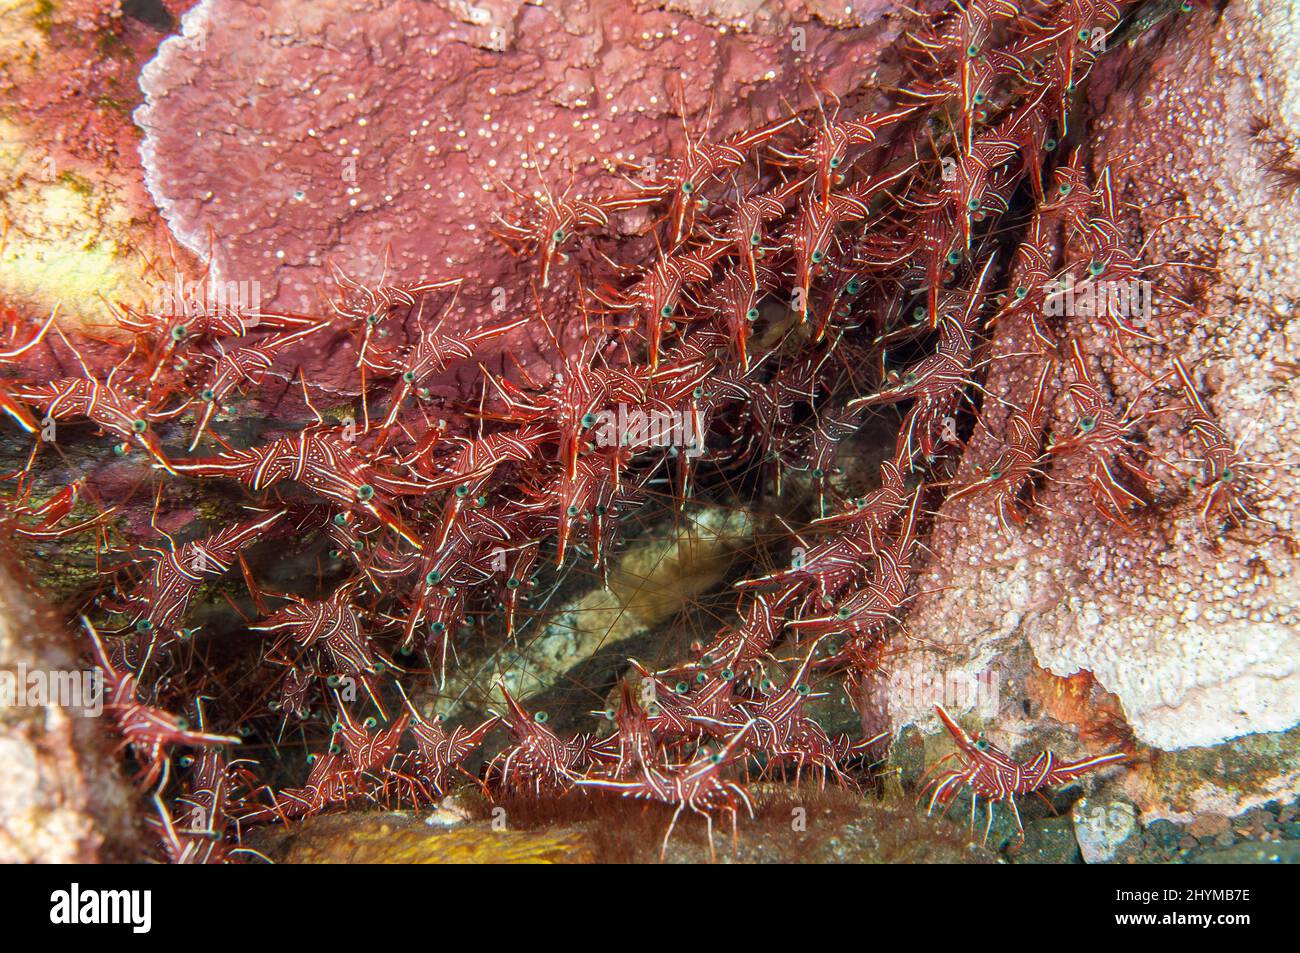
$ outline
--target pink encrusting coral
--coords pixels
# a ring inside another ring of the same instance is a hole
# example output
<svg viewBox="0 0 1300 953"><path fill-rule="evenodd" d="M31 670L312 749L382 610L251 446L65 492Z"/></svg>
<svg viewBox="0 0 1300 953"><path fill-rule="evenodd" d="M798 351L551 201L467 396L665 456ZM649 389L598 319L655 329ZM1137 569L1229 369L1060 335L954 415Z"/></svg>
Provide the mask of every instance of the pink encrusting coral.
<svg viewBox="0 0 1300 953"><path fill-rule="evenodd" d="M780 4L751 18L701 20L652 6L345 0L316 4L207 0L185 16L182 36L168 40L140 78L148 100L138 112L149 187L180 240L211 263L215 279L259 283L263 303L299 311L314 306L328 261L365 283L378 281L386 259L390 273L466 280L449 322L459 329L532 307L528 282L491 233L516 193L527 200L547 191L559 198L591 198L620 183L612 168L648 181L643 165L691 133L716 137L787 114L789 100L808 102L812 83L834 95L851 91L868 78L876 51L897 28L877 17L886 4L861 4L852 30L836 30L804 15L797 24ZM649 223L643 210L615 217L608 229L615 236L645 233ZM535 355L546 337L534 326L507 339L517 354ZM323 347L313 374L326 387L337 372ZM549 304L554 313L572 309L572 300L556 289Z"/></svg>
<svg viewBox="0 0 1300 953"><path fill-rule="evenodd" d="M485 22L456 25L433 4L396 4L392 20L338 19L290 4L254 18L243 4L213 1L188 15L185 39L162 55L176 89L150 105L152 185L189 241L208 231L220 278L268 274L263 308L123 309L118 324L130 340L109 374L77 360L77 340L42 327L17 329L3 347L3 406L23 430L89 421L151 488L151 529L114 524L112 509L74 526L66 509L13 506L16 537L100 532L101 592L83 604L143 784L171 775L175 748L198 745L201 759L175 760L181 798L157 804L163 846L173 860L232 859L243 827L363 805L423 805L441 797L493 728L507 735L480 775L491 797L631 796L668 807L664 846L686 814L739 824L753 777L853 781L865 775L882 735L858 738L826 729L813 704L840 681L857 700L893 657L938 540L985 532L1014 539L1038 532L1044 495L1122 532L1171 511L1193 512L1207 546L1225 527L1257 524L1260 493L1178 349L1128 290L1150 276L1167 312L1192 312L1178 282L1202 263L1148 263L1117 202L1115 169L1090 169L1077 99L1095 64L1135 27L1127 4L1047 3L1031 14L1004 0L983 0L902 21L889 82L841 78L849 95L789 103L758 81L749 40L663 13L643 14L662 27L614 43L629 77L694 63L696 111L704 76L755 93L722 129L700 127L665 154L631 81L582 89L612 111L573 119L554 98L570 8L483 6ZM517 637L551 579L575 564L603 580L636 512L704 497L740 507L795 483L806 488L810 508L789 515L791 559L739 580L738 614L676 665L626 664L592 692L611 698L602 732L571 732L499 688L504 704L488 721L447 730L421 709L476 637ZM1122 759L1111 751L1021 764L951 725L968 765L938 782L946 802L959 782L1000 803ZM238 96L222 87L178 164L176 115L208 54L244 61ZM846 449L868 423L895 430L873 490L855 497L841 478ZM193 608L214 584L242 616L225 631L204 631ZM204 492L219 501L182 541L164 531L166 516ZM442 56L403 84L401 68L428 43L486 83L452 84ZM310 568L316 583L290 587L256 551L263 540ZM282 300L337 257L325 307ZM499 94L523 104L472 123L446 105ZM316 111L262 98L274 63ZM851 41L808 33L807 61L829 68ZM269 746L259 765L221 760L236 738ZM196 833L171 821L198 800L212 829ZM324 64L343 49L354 69L340 86ZM504 51L477 48L495 24L508 24ZM68 371L52 380L30 370L52 353ZM478 193L445 191L486 165ZM192 190L236 173L246 190ZM356 182L334 181L347 158L357 159ZM415 126L403 98L432 114Z"/></svg>

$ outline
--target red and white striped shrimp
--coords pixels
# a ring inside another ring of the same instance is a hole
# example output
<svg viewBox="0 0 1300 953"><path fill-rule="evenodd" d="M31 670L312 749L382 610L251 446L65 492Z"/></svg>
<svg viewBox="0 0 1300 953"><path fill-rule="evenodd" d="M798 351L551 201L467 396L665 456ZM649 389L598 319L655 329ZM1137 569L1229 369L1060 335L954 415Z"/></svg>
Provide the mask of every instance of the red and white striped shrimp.
<svg viewBox="0 0 1300 953"><path fill-rule="evenodd" d="M1045 750L1029 763L1018 762L986 739L982 733L973 739L956 723L942 706L935 705L937 714L957 745L957 751L941 760L939 764L953 757L959 757L963 763L962 768L940 774L930 779L923 789L935 788L928 807L931 813L936 804L951 805L961 788L969 786L971 793L971 830L973 835L978 799L983 796L987 801L988 817L982 843L987 844L993 818L993 803L1002 803L1010 806L1015 820L1019 845L1024 839L1024 829L1014 797L1070 783L1089 771L1126 760L1129 756L1121 751L1070 762L1059 762L1053 753Z"/></svg>

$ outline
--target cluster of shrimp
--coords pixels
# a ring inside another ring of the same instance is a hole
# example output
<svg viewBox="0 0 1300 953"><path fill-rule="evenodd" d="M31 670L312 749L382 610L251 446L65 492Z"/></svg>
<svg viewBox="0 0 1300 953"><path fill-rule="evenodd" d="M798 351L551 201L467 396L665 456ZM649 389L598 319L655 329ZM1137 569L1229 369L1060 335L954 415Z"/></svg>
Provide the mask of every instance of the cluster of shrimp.
<svg viewBox="0 0 1300 953"><path fill-rule="evenodd" d="M55 319L14 332L0 353L0 409L35 441L4 511L16 539L97 533L101 587L85 610L99 663L114 687L112 708L143 785L155 789L160 841L172 860L234 860L242 829L361 804L426 804L439 797L495 728L508 738L478 778L487 792L619 794L662 803L674 813L731 818L753 807L742 780L753 773L850 781L874 740L829 735L806 710L816 679L856 678L873 669L912 598L926 522L945 498L987 499L1007 533L1032 516L1032 490L1067 460L1082 469L1088 500L1105 518L1127 525L1156 489L1133 407L1118 409L1098 376L1106 361L1132 364L1126 345L1154 335L1108 299L1083 317L1054 314L1055 288L1142 277L1146 248L1128 244L1107 172L1090 177L1080 148L1066 149L1073 95L1120 27L1122 3L1041 2L1031 16L1010 0L969 0L920 25L904 39L905 85L864 94L854 113L819 96L809 109L718 140L691 134L679 159L617 178L606 197L526 201L500 232L540 289L571 288L583 319L576 335L542 308L468 331L446 327L461 281L366 284L336 271L330 312L322 316L203 308L120 312L119 325L131 341L99 376ZM630 661L599 733L564 738L502 688L503 710L482 723L447 730L417 702L441 691L463 634L494 627L508 636L547 568L581 561L604 575L624 521L666 482L678 506L701 481L740 471L779 491L792 473L812 487L816 510L788 567L738 583L738 624L725 627L689 661L657 672ZM37 460L61 447L52 430L77 422L109 435L122 467L155 485L151 527L123 523L90 481L44 503L31 503ZM1186 365L1177 358L1149 379L1146 395L1168 390L1202 461L1189 492L1206 524L1253 518L1241 462ZM963 446L953 427L980 403L993 329L1015 321L1029 329L1036 384L1028 407L1009 406L997 460L965 481L950 478ZM870 494L850 499L835 478L840 448L886 407L899 412L898 440ZM157 517L191 483L223 484L245 498L239 517L176 542ZM317 411L321 391L295 369L295 354L326 341L348 352L362 406L342 418ZM475 354L530 320L547 328L555 345L554 376L536 381L520 367L490 373ZM317 557L327 591L275 593L255 577L251 549L266 542ZM249 435L238 416L271 393L299 393L311 424ZM621 241L606 226L627 209L658 216L653 253L640 264L617 264ZM245 616L243 643L214 645L194 610L214 586ZM297 762L276 756L279 772L223 753L239 742L285 751L290 733L311 750L304 784L274 783ZM690 424L680 447L635 427L618 431L619 407ZM430 384L454 366L479 376L474 399L440 396ZM1079 413L1073 432L1048 438L1049 406L1063 392ZM220 679L202 659L234 658ZM32 368L52 365L75 370L49 380ZM1011 231L1023 236L1011 257L998 253ZM1101 339L1113 353L1091 353L1081 341ZM247 594L233 598L237 566Z"/></svg>

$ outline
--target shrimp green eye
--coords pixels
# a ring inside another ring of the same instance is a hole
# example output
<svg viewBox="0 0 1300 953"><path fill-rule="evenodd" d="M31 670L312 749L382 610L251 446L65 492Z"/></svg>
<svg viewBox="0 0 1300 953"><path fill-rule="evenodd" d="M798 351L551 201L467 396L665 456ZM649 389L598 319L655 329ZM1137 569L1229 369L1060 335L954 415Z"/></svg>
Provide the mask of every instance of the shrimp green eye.
<svg viewBox="0 0 1300 953"><path fill-rule="evenodd" d="M1067 182L1062 182L1058 188L1058 192L1063 196L1068 195L1072 190L1072 185Z"/></svg>
<svg viewBox="0 0 1300 953"><path fill-rule="evenodd" d="M852 613L851 609L848 607L840 607L836 614L839 619L844 620L848 619Z"/></svg>
<svg viewBox="0 0 1300 953"><path fill-rule="evenodd" d="M148 428L148 423L142 419L136 419L132 421L131 426L132 431L138 434L144 433Z"/></svg>
<svg viewBox="0 0 1300 953"><path fill-rule="evenodd" d="M837 157L832 157L829 162L830 169L837 169L841 163L841 159Z"/></svg>
<svg viewBox="0 0 1300 953"><path fill-rule="evenodd" d="M1087 27L1079 29L1078 36L1080 40L1087 40L1091 37L1091 32Z"/></svg>
<svg viewBox="0 0 1300 953"><path fill-rule="evenodd" d="M1092 261L1089 265L1089 273L1095 277L1100 275L1105 270L1105 263L1098 261Z"/></svg>
<svg viewBox="0 0 1300 953"><path fill-rule="evenodd" d="M333 688L337 687L341 682L341 678L337 675L329 675L326 680L327 687ZM337 726L336 728L333 730L337 730Z"/></svg>
<svg viewBox="0 0 1300 953"><path fill-rule="evenodd" d="M607 720L611 722L615 720L615 711L612 709L605 709L603 713L603 717Z"/></svg>
<svg viewBox="0 0 1300 953"><path fill-rule="evenodd" d="M373 498L375 494L374 488L368 484L363 484L357 488L356 493L357 499L362 502L366 502Z"/></svg>
<svg viewBox="0 0 1300 953"><path fill-rule="evenodd" d="M402 376L403 381L408 384L413 384L416 379L416 374L412 371L405 371Z"/></svg>
<svg viewBox="0 0 1300 953"><path fill-rule="evenodd" d="M178 325L172 329L171 336L174 341L179 342L185 339L188 335L188 331L185 325Z"/></svg>
<svg viewBox="0 0 1300 953"><path fill-rule="evenodd" d="M681 186L683 192L689 195L694 192L695 188L694 182L686 181Z"/></svg>
<svg viewBox="0 0 1300 953"><path fill-rule="evenodd" d="M976 92L972 98L975 105L982 105L987 99L986 93L981 92Z"/></svg>
<svg viewBox="0 0 1300 953"><path fill-rule="evenodd" d="M966 202L968 210L973 211L979 210L981 203L979 199L972 197Z"/></svg>
<svg viewBox="0 0 1300 953"><path fill-rule="evenodd" d="M1044 143L1044 149L1047 151L1054 151L1058 146L1057 140L1049 138Z"/></svg>
<svg viewBox="0 0 1300 953"><path fill-rule="evenodd" d="M214 390L210 388L204 388L200 393L201 400L208 402L212 402L216 397Z"/></svg>
<svg viewBox="0 0 1300 953"><path fill-rule="evenodd" d="M1180 11L1183 13L1190 13L1193 8L1192 4L1189 2L1182 2L1180 5Z"/></svg>
<svg viewBox="0 0 1300 953"><path fill-rule="evenodd" d="M1235 479L1234 471L1230 468L1225 468L1220 475L1220 482L1229 483Z"/></svg>
<svg viewBox="0 0 1300 953"><path fill-rule="evenodd" d="M997 468L993 468L987 473L990 480L999 480L1003 475L1003 471Z"/></svg>
<svg viewBox="0 0 1300 953"><path fill-rule="evenodd" d="M918 322L923 320L927 317L928 311L924 306L918 306L913 309L912 315L914 320Z"/></svg>
<svg viewBox="0 0 1300 953"><path fill-rule="evenodd" d="M687 682L683 681L679 681L674 687L674 691L678 694L686 694L689 690L689 686Z"/></svg>
<svg viewBox="0 0 1300 953"><path fill-rule="evenodd" d="M819 250L813 252L811 256L811 260L815 263L819 263L825 258L825 253Z"/></svg>
<svg viewBox="0 0 1300 953"><path fill-rule="evenodd" d="M549 718L548 712L543 711L537 711L533 717L534 721L539 724L543 724L547 722Z"/></svg>
<svg viewBox="0 0 1300 953"><path fill-rule="evenodd" d="M707 675L702 672L696 675L695 680L697 684L704 684L707 680Z"/></svg>
<svg viewBox="0 0 1300 953"><path fill-rule="evenodd" d="M340 755L343 751L343 747L336 742L330 745L328 749L329 753L333 755Z"/></svg>
<svg viewBox="0 0 1300 953"><path fill-rule="evenodd" d="M431 586L439 583L442 578L442 573L436 570L432 570L426 574L425 579L426 584Z"/></svg>
<svg viewBox="0 0 1300 953"><path fill-rule="evenodd" d="M595 507L595 511L598 516L604 516L608 512L608 508L603 504L597 504Z"/></svg>
<svg viewBox="0 0 1300 953"><path fill-rule="evenodd" d="M693 390L693 398L697 400L704 398L705 392L702 387L698 387Z"/></svg>
<svg viewBox="0 0 1300 953"><path fill-rule="evenodd" d="M507 589L517 589L521 584L520 580L516 577L510 577L506 583Z"/></svg>
<svg viewBox="0 0 1300 953"><path fill-rule="evenodd" d="M956 265L960 264L962 257L961 253L956 250L952 250L946 257L946 261L951 265Z"/></svg>
<svg viewBox="0 0 1300 953"><path fill-rule="evenodd" d="M858 294L861 288L860 282L856 279L851 279L847 284L845 288L846 293L850 295L854 295Z"/></svg>
<svg viewBox="0 0 1300 953"><path fill-rule="evenodd" d="M716 765L721 763L723 759L722 753L714 753L709 755L708 759L710 763Z"/></svg>
<svg viewBox="0 0 1300 953"><path fill-rule="evenodd" d="M909 371L902 378L904 385L909 386L915 385L919 379L915 372Z"/></svg>
<svg viewBox="0 0 1300 953"><path fill-rule="evenodd" d="M1028 288L1022 286L1018 286L1015 290L1015 295L1017 299L1023 299L1027 296L1028 292Z"/></svg>
<svg viewBox="0 0 1300 953"><path fill-rule="evenodd" d="M137 632L144 634L153 631L155 625L148 619L140 619L135 625Z"/></svg>
<svg viewBox="0 0 1300 953"><path fill-rule="evenodd" d="M759 316L759 308L753 307L746 312L746 318L750 321L755 321Z"/></svg>
<svg viewBox="0 0 1300 953"><path fill-rule="evenodd" d="M973 43L966 48L966 55L971 58L978 56L979 52L979 46Z"/></svg>
<svg viewBox="0 0 1300 953"><path fill-rule="evenodd" d="M1089 416L1084 416L1078 422L1078 429L1085 433L1090 432L1096 427L1096 421L1095 417Z"/></svg>
<svg viewBox="0 0 1300 953"><path fill-rule="evenodd" d="M552 234L553 242L557 244L562 242L568 237L564 229L558 229Z"/></svg>
<svg viewBox="0 0 1300 953"><path fill-rule="evenodd" d="M814 479L822 479L824 476L824 470L821 468L815 468L811 474Z"/></svg>
<svg viewBox="0 0 1300 953"><path fill-rule="evenodd" d="M187 731L190 726L188 719L182 716L176 717L176 725L179 730L183 731Z"/></svg>
<svg viewBox="0 0 1300 953"><path fill-rule="evenodd" d="M436 621L430 624L430 632L434 635L441 635L446 629L445 623L440 621Z"/></svg>
<svg viewBox="0 0 1300 953"><path fill-rule="evenodd" d="M760 684L760 688L765 692L769 692L774 686L773 682L769 679L765 678Z"/></svg>
<svg viewBox="0 0 1300 953"><path fill-rule="evenodd" d="M580 421L582 427L589 429L595 425L597 421L597 416L593 413L589 412L584 414Z"/></svg>
<svg viewBox="0 0 1300 953"><path fill-rule="evenodd" d="M179 765L183 768L187 768L193 765L194 761L193 757L189 755L183 755L178 760Z"/></svg>
<svg viewBox="0 0 1300 953"><path fill-rule="evenodd" d="M375 729L378 725L378 719L371 715L364 720L363 725L368 729Z"/></svg>
<svg viewBox="0 0 1300 953"><path fill-rule="evenodd" d="M367 323L373 326L378 324L380 320L380 316L377 312L369 314L366 318Z"/></svg>
<svg viewBox="0 0 1300 953"><path fill-rule="evenodd" d="M673 313L673 309L670 305L665 305L660 309L660 313L662 317L667 318L671 317Z"/></svg>
<svg viewBox="0 0 1300 953"><path fill-rule="evenodd" d="M579 507L575 504L570 504L566 510L567 515L571 517L576 517L580 511Z"/></svg>
<svg viewBox="0 0 1300 953"><path fill-rule="evenodd" d="M311 753L306 757L306 762L309 766L315 764L318 759L318 755Z"/></svg>
<svg viewBox="0 0 1300 953"><path fill-rule="evenodd" d="M456 487L454 492L456 497L463 499L469 495L470 489L469 484L461 484Z"/></svg>
<svg viewBox="0 0 1300 953"><path fill-rule="evenodd" d="M750 244L755 246L761 243L761 237L759 233L756 232L751 234L750 239Z"/></svg>
<svg viewBox="0 0 1300 953"><path fill-rule="evenodd" d="M723 680L729 681L735 678L735 672L729 668L724 668L720 674Z"/></svg>
<svg viewBox="0 0 1300 953"><path fill-rule="evenodd" d="M987 751L990 746L988 741L981 735L974 743L975 748L980 751Z"/></svg>
<svg viewBox="0 0 1300 953"><path fill-rule="evenodd" d="M800 695L807 695L811 692L810 686L802 683L796 686L796 692Z"/></svg>
<svg viewBox="0 0 1300 953"><path fill-rule="evenodd" d="M348 521L347 515L343 513L338 513L333 519L334 523L339 526L346 526Z"/></svg>
<svg viewBox="0 0 1300 953"><path fill-rule="evenodd" d="M190 639L194 634L195 630L190 628L184 628L177 631L177 638L183 641Z"/></svg>

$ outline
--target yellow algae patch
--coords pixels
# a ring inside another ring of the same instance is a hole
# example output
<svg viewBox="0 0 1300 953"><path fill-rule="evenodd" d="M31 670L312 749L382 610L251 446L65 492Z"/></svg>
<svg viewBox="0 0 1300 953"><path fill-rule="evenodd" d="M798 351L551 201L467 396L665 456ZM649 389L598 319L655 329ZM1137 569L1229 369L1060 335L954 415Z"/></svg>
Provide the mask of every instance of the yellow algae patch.
<svg viewBox="0 0 1300 953"><path fill-rule="evenodd" d="M61 163L29 138L29 131L11 121L0 119L0 291L10 301L22 301L45 311L61 301L65 320L78 318L101 325L110 317L104 300L141 305L155 297L145 257L136 249L153 240L153 232L139 223L123 199L125 191L110 172L59 167Z"/></svg>
<svg viewBox="0 0 1300 953"><path fill-rule="evenodd" d="M15 59L27 59L36 53L38 49L46 45L46 35L52 23L53 3L49 0L0 0L0 57L6 64Z"/></svg>
<svg viewBox="0 0 1300 953"><path fill-rule="evenodd" d="M318 817L288 829L268 830L264 836L273 842L260 847L279 863L516 864L589 863L595 858L592 848L582 833L568 828L537 831L494 830L488 821L448 829L426 825L414 814L393 812L381 814L352 813Z"/></svg>

